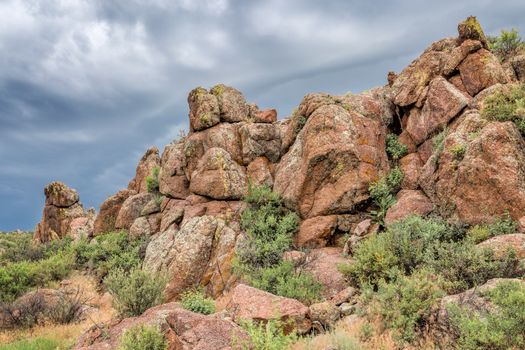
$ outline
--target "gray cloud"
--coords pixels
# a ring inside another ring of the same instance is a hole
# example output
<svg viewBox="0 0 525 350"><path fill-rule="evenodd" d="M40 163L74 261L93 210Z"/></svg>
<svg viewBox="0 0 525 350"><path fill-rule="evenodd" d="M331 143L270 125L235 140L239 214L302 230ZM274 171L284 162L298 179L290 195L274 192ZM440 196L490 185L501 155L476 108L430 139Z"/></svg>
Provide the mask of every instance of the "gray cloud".
<svg viewBox="0 0 525 350"><path fill-rule="evenodd" d="M142 153L152 143L161 148L177 135L179 129L188 129L186 95L195 85L211 86L220 81L240 88L249 100L263 107L276 107L281 117L287 115L308 91L324 91L333 93L356 92L384 83L388 70L400 70L434 40L455 35L457 23L470 14L478 15L487 33L496 33L502 28L518 27L525 34L521 19L525 9L524 1L410 1L282 0L252 1L230 0L132 0L122 1L92 0L5 0L0 3L0 137L0 231L20 228L31 229L38 220L43 203L42 188L51 180L62 180L79 191L84 204L97 207L109 195L126 186Z"/></svg>

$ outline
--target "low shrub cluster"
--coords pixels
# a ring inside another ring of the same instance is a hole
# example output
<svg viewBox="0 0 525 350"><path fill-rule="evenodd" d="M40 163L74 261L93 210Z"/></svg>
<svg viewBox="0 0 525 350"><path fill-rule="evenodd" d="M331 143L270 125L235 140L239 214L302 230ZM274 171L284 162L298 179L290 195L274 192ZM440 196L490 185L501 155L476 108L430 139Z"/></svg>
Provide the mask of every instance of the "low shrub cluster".
<svg viewBox="0 0 525 350"><path fill-rule="evenodd" d="M395 134L388 134L386 138L386 151L388 155L393 161L397 161L403 157L408 154L408 147L400 142L399 140L399 136Z"/></svg>
<svg viewBox="0 0 525 350"><path fill-rule="evenodd" d="M190 311L207 315L215 313L215 301L211 298L206 297L202 290L191 290L186 292L182 294L181 299L181 303L184 308Z"/></svg>
<svg viewBox="0 0 525 350"><path fill-rule="evenodd" d="M483 294L495 307L491 308L490 312L471 309L453 304L449 305L449 312L457 340L458 348L468 350L494 350L521 349L525 347L525 295L525 287L523 282L505 281L507 282L501 282L493 289Z"/></svg>
<svg viewBox="0 0 525 350"><path fill-rule="evenodd" d="M158 179L160 171L160 167L156 166L152 170L151 174L146 177L146 179L147 191L151 193L158 193L159 191L159 179Z"/></svg>
<svg viewBox="0 0 525 350"><path fill-rule="evenodd" d="M389 172L389 173L370 185L369 188L370 196L377 207L377 210L374 210L370 213L374 216L376 221L382 225L384 224L384 219L388 209L396 203L395 194L399 191L404 175L400 168L396 167Z"/></svg>
<svg viewBox="0 0 525 350"><path fill-rule="evenodd" d="M235 270L248 284L275 294L298 299L306 303L310 303L318 299L321 286L312 276L282 259L283 253L291 248L293 234L297 231L299 220L298 216L284 207L279 196L266 186L250 186L248 193L244 200L251 205L241 214L241 226L246 233L247 237L239 246L236 253Z"/></svg>
<svg viewBox="0 0 525 350"><path fill-rule="evenodd" d="M502 29L499 36L489 36L487 37L491 51L498 56L499 59L504 62L517 55L521 54L525 52L525 43L520 36L518 31L514 28L509 31Z"/></svg>
<svg viewBox="0 0 525 350"><path fill-rule="evenodd" d="M289 346L298 340L298 335L294 332L287 334L284 333L285 326L281 321L275 320L271 320L265 323L245 322L241 323L241 325L248 335L249 340L238 339L234 339L234 345L238 346L240 345L243 350L283 350L288 349Z"/></svg>
<svg viewBox="0 0 525 350"><path fill-rule="evenodd" d="M517 232L518 226L516 222L512 220L512 219L508 213L503 217L490 224L484 225L476 225L470 228L467 233L468 238L474 243L479 243L496 236L515 233Z"/></svg>
<svg viewBox="0 0 525 350"><path fill-rule="evenodd" d="M375 235L361 242L354 250L351 264L341 266L340 270L349 278L352 283L361 287L363 291L363 297L370 316L380 316L386 327L395 330L400 342L413 342L426 325L426 319L434 302L444 294L454 294L484 283L491 278L516 276L519 262L514 251L510 249L505 257L496 257L491 250L477 247L468 236L466 231L462 226L450 224L439 218L423 218L416 216L411 216L390 226L385 232ZM493 227L508 227L499 223Z"/></svg>
<svg viewBox="0 0 525 350"><path fill-rule="evenodd" d="M111 271L104 281L104 284L113 297L113 305L121 316L131 317L140 315L149 308L161 303L163 299L162 293L167 281L163 276L143 270L139 268L134 268L127 272L120 268Z"/></svg>
<svg viewBox="0 0 525 350"><path fill-rule="evenodd" d="M163 334L159 328L154 326L148 326L140 324L131 328L124 333L122 337L120 346L118 350L166 350L168 346Z"/></svg>
<svg viewBox="0 0 525 350"><path fill-rule="evenodd" d="M482 110L482 116L488 120L499 121L512 121L520 131L522 135L525 135L525 84L522 84L510 87L506 90L499 91L486 98Z"/></svg>

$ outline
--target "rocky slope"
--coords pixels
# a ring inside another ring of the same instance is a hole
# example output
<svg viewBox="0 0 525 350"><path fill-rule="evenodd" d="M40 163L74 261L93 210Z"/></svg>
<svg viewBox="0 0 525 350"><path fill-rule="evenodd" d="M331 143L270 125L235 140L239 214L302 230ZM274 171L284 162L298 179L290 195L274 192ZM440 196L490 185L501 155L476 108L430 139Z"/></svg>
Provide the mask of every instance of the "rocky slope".
<svg viewBox="0 0 525 350"><path fill-rule="evenodd" d="M458 26L458 38L446 38L433 43L400 74L389 73L387 85L359 94L336 96L320 93L307 94L290 117L278 121L274 109L261 111L236 89L220 84L209 89L195 88L188 96L190 127L189 135L165 147L161 155L156 147L148 149L137 166L136 175L127 188L108 198L101 206L96 218L83 210L76 192L62 184L52 183L45 189L46 203L42 219L35 231L35 240L43 242L68 236L92 237L111 230L126 229L130 234L150 236L143 268L169 274L166 292L169 301L175 301L183 290L201 285L215 298L232 290L233 320L240 313L245 318L265 319L264 309L273 303L271 295L253 299L259 291L246 291L247 286L238 283L232 271L235 248L243 238L239 217L246 204L242 201L250 184L267 185L282 196L286 206L297 213L302 221L294 240L296 249L309 248L309 253L291 252L311 262L310 269L325 286L325 298L337 306L345 302L349 292L335 265L344 261L342 251L378 228L370 219L374 206L368 187L396 165L387 156L385 140L388 134L396 133L409 152L397 162L405 176L395 204L388 209L385 220L387 226L411 214L425 215L432 213L470 225L492 222L506 213L516 221L525 221L525 142L513 122L488 121L480 115L486 97L519 81L524 82L525 57L515 58L511 64L502 64L488 48L484 34L466 21ZM205 342L209 334L199 333L204 325L218 329L237 329L235 324L218 316L193 319L173 304L167 304L140 316L147 320L160 318L164 327L185 345L177 348L212 348L187 345L188 327L192 328L191 342ZM280 312L290 311L302 331L310 330L315 311L286 299ZM148 178L158 166L158 193L148 191ZM109 333L118 334L125 324L134 322L124 320ZM439 133L444 137L442 149L433 146ZM97 337L89 334L90 343L97 344ZM264 304L253 309L247 306L257 302Z"/></svg>

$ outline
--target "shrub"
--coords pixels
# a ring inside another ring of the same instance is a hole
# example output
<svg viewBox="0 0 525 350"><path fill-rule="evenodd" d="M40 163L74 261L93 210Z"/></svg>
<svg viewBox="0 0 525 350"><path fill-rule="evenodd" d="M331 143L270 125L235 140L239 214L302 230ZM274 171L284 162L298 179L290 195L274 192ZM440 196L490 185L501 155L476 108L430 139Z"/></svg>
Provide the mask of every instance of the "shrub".
<svg viewBox="0 0 525 350"><path fill-rule="evenodd" d="M115 270L110 272L106 278L104 283L108 290L112 295L115 309L123 316L136 316L140 315L146 310L162 302L162 293L166 283L166 279L156 274L150 272L144 271L139 268L134 268L128 273L120 269Z"/></svg>
<svg viewBox="0 0 525 350"><path fill-rule="evenodd" d="M458 338L457 341L459 348L467 350L481 349L500 350L525 348L525 322L525 288L522 282L506 281L500 283L493 289L484 294L496 307L488 312L469 309L452 304L448 309L453 328Z"/></svg>
<svg viewBox="0 0 525 350"><path fill-rule="evenodd" d="M461 160L463 159L466 152L466 146L462 144L457 144L450 149L450 151L456 160Z"/></svg>
<svg viewBox="0 0 525 350"><path fill-rule="evenodd" d="M129 329L123 334L119 350L166 350L168 346L163 334L157 326L148 326L141 324Z"/></svg>
<svg viewBox="0 0 525 350"><path fill-rule="evenodd" d="M507 90L497 92L486 98L482 110L482 116L488 120L501 121L513 121L523 135L525 134L525 84L511 87Z"/></svg>
<svg viewBox="0 0 525 350"><path fill-rule="evenodd" d="M441 289L439 276L434 274L428 270L418 270L411 276L397 275L396 278L389 282L381 281L377 292L374 296L371 302L371 313L375 315L380 315L386 327L396 331L395 337L402 342L413 342L424 328L432 306L444 293Z"/></svg>
<svg viewBox="0 0 525 350"><path fill-rule="evenodd" d="M86 305L87 299L84 297L81 289L77 288L76 290L68 292L59 291L57 297L56 303L47 307L45 312L47 317L55 324L68 324L80 321L86 310Z"/></svg>
<svg viewBox="0 0 525 350"><path fill-rule="evenodd" d="M517 232L517 223L513 221L508 212L506 215L498 220L491 224L485 225L476 225L470 228L467 235L470 240L475 243L479 243L493 237L506 234L511 234Z"/></svg>
<svg viewBox="0 0 525 350"><path fill-rule="evenodd" d="M67 347L61 347L59 342L54 339L39 337L40 338L35 338L28 340L23 340L17 341L13 343L1 346L0 349L5 350L52 350L67 349Z"/></svg>
<svg viewBox="0 0 525 350"><path fill-rule="evenodd" d="M509 31L505 30L501 30L500 36L490 36L486 39L488 39L490 49L499 57L501 61L506 61L510 58L521 53L525 50L525 44L519 34L517 30L513 28Z"/></svg>
<svg viewBox="0 0 525 350"><path fill-rule="evenodd" d="M36 292L26 296L23 300L17 300L13 302L5 302L0 304L0 312L3 318L2 327L5 328L31 328L37 325L43 319L48 307L44 296L40 293Z"/></svg>
<svg viewBox="0 0 525 350"><path fill-rule="evenodd" d="M144 256L144 248L147 243L144 237L133 238L124 231L106 233L97 237L89 243L85 240L78 243L75 247L75 255L77 267L86 268L102 281L110 271L122 269L125 273L138 266L142 263Z"/></svg>
<svg viewBox="0 0 525 350"><path fill-rule="evenodd" d="M284 208L277 194L273 193L268 187L255 187L251 186L245 200L252 205L249 208L245 209L241 215L241 226L248 236L246 241L237 248L237 257L242 264L246 264L252 267L269 267L277 264L281 261L283 253L290 248L293 234L297 231L299 219L297 215Z"/></svg>
<svg viewBox="0 0 525 350"><path fill-rule="evenodd" d="M388 134L386 138L386 151L390 158L395 161L399 160L407 154L408 154L408 147L400 142L399 140L399 136L395 134Z"/></svg>
<svg viewBox="0 0 525 350"><path fill-rule="evenodd" d="M234 339L234 343L240 343L243 350L282 350L286 349L298 339L298 338L295 332L285 334L284 330L283 323L277 320L271 320L265 323L244 322L240 324L248 334L249 338L249 342L238 339Z"/></svg>
<svg viewBox="0 0 525 350"><path fill-rule="evenodd" d="M510 250L504 258L496 258L492 250L488 249L480 249L470 242L441 242L443 243L433 245L426 253L426 266L441 274L445 280L444 287L449 294L455 294L483 283L492 278L499 277L511 277L515 276L519 262L514 251Z"/></svg>
<svg viewBox="0 0 525 350"><path fill-rule="evenodd" d="M215 313L215 302L212 298L207 298L201 290L195 290L191 291L188 291L182 294L181 299L181 303L184 308L193 312L199 313L207 315Z"/></svg>
<svg viewBox="0 0 525 350"><path fill-rule="evenodd" d="M255 269L252 271L244 271L243 275L247 283L252 286L259 289L264 290L273 294L296 299L308 305L320 300L322 289L322 285L314 279L312 275L299 269L295 269L293 263L288 261L283 261L276 265L271 267Z"/></svg>
<svg viewBox="0 0 525 350"><path fill-rule="evenodd" d="M45 259L58 254L70 251L72 239L68 237L59 240L55 240L47 243L34 243L32 233L20 232L22 233L0 233L0 256L0 265L5 265L9 263L26 261L33 262Z"/></svg>
<svg viewBox="0 0 525 350"><path fill-rule="evenodd" d="M374 217L375 217L376 221L383 225L387 210L396 202L394 195L399 191L404 175L400 168L396 167L385 176L370 185L369 188L370 195L378 209L371 212Z"/></svg>
<svg viewBox="0 0 525 350"><path fill-rule="evenodd" d="M158 178L160 170L160 167L156 166L152 169L152 172L150 176L149 174L146 178L147 191L151 193L158 193L159 191L159 180Z"/></svg>

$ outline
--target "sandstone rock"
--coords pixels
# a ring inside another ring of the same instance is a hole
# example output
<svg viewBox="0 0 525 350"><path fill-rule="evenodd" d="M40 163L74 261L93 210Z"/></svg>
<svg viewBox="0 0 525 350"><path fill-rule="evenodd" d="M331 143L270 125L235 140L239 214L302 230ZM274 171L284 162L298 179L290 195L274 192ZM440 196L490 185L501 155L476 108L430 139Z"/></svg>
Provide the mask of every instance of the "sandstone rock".
<svg viewBox="0 0 525 350"><path fill-rule="evenodd" d="M223 84L218 84L210 90L211 94L215 95L219 104L220 116L220 120L231 123L243 121L247 119L249 113L249 109L244 97L241 92L231 87L229 87Z"/></svg>
<svg viewBox="0 0 525 350"><path fill-rule="evenodd" d="M311 327L311 321L307 318L308 312L308 307L296 300L274 295L240 283L233 291L230 301L226 308L232 314L235 321L238 322L242 320L267 321L274 319L281 319L286 324L285 329L289 330L295 329L301 334L308 332Z"/></svg>
<svg viewBox="0 0 525 350"><path fill-rule="evenodd" d="M420 179L420 185L432 202L438 206L442 215L455 217L465 223L472 225L492 221L502 216L507 210L513 219L517 220L522 217L525 209L525 143L515 126L510 122L492 122L479 129L484 123L477 114L469 114L462 124L460 130L450 134L445 140L445 147L437 163L429 161L424 167ZM460 160L451 150L461 142L465 150L464 154ZM474 131L475 138L470 138Z"/></svg>
<svg viewBox="0 0 525 350"><path fill-rule="evenodd" d="M443 74L448 75L454 72L454 71L467 55L478 50L482 48L482 45L480 41L467 39L459 46L453 49L445 62Z"/></svg>
<svg viewBox="0 0 525 350"><path fill-rule="evenodd" d="M206 215L215 217L234 224L238 221L241 213L246 206L246 203L242 201L206 201L208 202L187 206L184 208L184 217L181 225L185 224L188 221L193 218Z"/></svg>
<svg viewBox="0 0 525 350"><path fill-rule="evenodd" d="M323 296L328 299L346 288L347 284L343 275L337 270L337 265L343 263L347 263L347 259L343 257L341 248L333 247L325 247L311 250L307 256L305 266L304 264L305 271L312 273L316 280L322 284L324 288L323 292Z"/></svg>
<svg viewBox="0 0 525 350"><path fill-rule="evenodd" d="M120 210L124 202L130 197L136 194L136 192L131 190L126 189L120 191L116 194L106 199L103 203L100 208L99 213L95 220L94 227L94 234L95 236L102 233L113 231L115 228L115 223Z"/></svg>
<svg viewBox="0 0 525 350"><path fill-rule="evenodd" d="M505 257L509 249L513 249L516 253L517 259L525 259L525 234L518 233L514 234L507 234L493 237L477 245L480 247L492 249L497 257Z"/></svg>
<svg viewBox="0 0 525 350"><path fill-rule="evenodd" d="M430 82L428 95L425 103L420 113L411 113L408 119L407 130L416 144L420 144L428 138L432 133L445 127L451 119L455 117L468 103L468 99L458 90L451 84L447 82L444 78L439 77Z"/></svg>
<svg viewBox="0 0 525 350"><path fill-rule="evenodd" d="M147 185L146 178L151 175L152 175L153 169L160 166L160 162L159 151L157 147L150 147L146 152L141 159L136 169L136 174L134 178L130 182L128 185L128 189L141 193L147 192Z"/></svg>
<svg viewBox="0 0 525 350"><path fill-rule="evenodd" d="M405 189L414 190L419 187L418 183L420 172L423 166L423 163L417 153L412 153L400 159L400 168L404 174L402 183L400 188Z"/></svg>
<svg viewBox="0 0 525 350"><path fill-rule="evenodd" d="M152 200L154 200L154 194L145 192L147 193L140 193L129 197L124 201L116 219L115 224L115 229L124 229L129 230L131 226L136 219L141 216L141 213L145 206Z"/></svg>
<svg viewBox="0 0 525 350"><path fill-rule="evenodd" d="M191 91L188 96L189 112L190 125L191 131L199 131L214 126L220 122L220 114L219 103L216 96L210 93L206 89L199 87Z"/></svg>
<svg viewBox="0 0 525 350"><path fill-rule="evenodd" d="M179 350L193 349L206 350L229 349L240 350L244 345L249 346L249 340L244 330L221 314L207 315L198 314L184 309L177 303L167 303L149 309L141 316L123 319L106 327L103 333L99 326L94 326L81 337L73 349L78 350L92 350L117 349L122 335L132 327L142 324L150 326L158 326L164 334L168 344L168 349Z"/></svg>
<svg viewBox="0 0 525 350"><path fill-rule="evenodd" d="M357 236L364 236L375 230L376 224L372 223L372 219L367 219L362 221L357 225L353 231L353 234Z"/></svg>
<svg viewBox="0 0 525 350"><path fill-rule="evenodd" d="M315 325L320 325L322 328L322 330L328 330L333 328L340 317L340 311L338 307L329 301L314 304L309 307L309 314L310 318L315 328Z"/></svg>
<svg viewBox="0 0 525 350"><path fill-rule="evenodd" d="M277 111L274 109L266 109L268 110L258 111L254 116L254 121L257 123L273 123L277 121Z"/></svg>
<svg viewBox="0 0 525 350"><path fill-rule="evenodd" d="M210 148L219 147L227 151L236 162L240 164L242 163L242 153L240 137L238 132L239 124L234 124L223 123L206 130L189 135L185 141L183 146L184 158L184 168L187 178L191 181L192 173L197 167L199 162L204 155Z"/></svg>
<svg viewBox="0 0 525 350"><path fill-rule="evenodd" d="M239 165L233 160L228 152L221 148L211 148L204 154L192 176L190 186L191 192L216 199L241 199L246 194L248 184L244 168Z"/></svg>
<svg viewBox="0 0 525 350"><path fill-rule="evenodd" d="M397 200L395 204L388 209L385 219L385 225L388 226L411 215L425 216L433 210L433 203L425 196L423 192L415 190L402 190L396 196Z"/></svg>
<svg viewBox="0 0 525 350"><path fill-rule="evenodd" d="M264 156L272 162L276 162L279 160L281 147L280 131L277 125L257 123L249 123L240 127L239 131L242 147L243 164L247 165L257 157Z"/></svg>
<svg viewBox="0 0 525 350"><path fill-rule="evenodd" d="M395 114L394 106L392 102L391 89L383 87L379 87L357 94L348 93L348 94L341 96L335 96L334 98L337 104L339 104L344 108L348 110L354 111L364 116L381 122L387 125L391 124L392 121Z"/></svg>
<svg viewBox="0 0 525 350"><path fill-rule="evenodd" d="M53 182L44 187L45 201L45 205L52 205L56 207L69 207L73 205L79 201L79 196L76 190L70 188L61 182Z"/></svg>
<svg viewBox="0 0 525 350"><path fill-rule="evenodd" d="M208 216L194 217L182 225L179 231L171 228L153 237L148 245L143 267L150 271L166 273L169 280L165 292L168 300L172 300L188 288L193 288L200 284L207 286L213 295L217 295L226 287L231 276L231 264L233 257L235 241L237 235L223 220Z"/></svg>
<svg viewBox="0 0 525 350"><path fill-rule="evenodd" d="M271 170L273 167L270 163L266 157L256 157L247 167L247 176L249 183L259 186L265 185L271 187L273 186L273 178Z"/></svg>
<svg viewBox="0 0 525 350"><path fill-rule="evenodd" d="M423 164L426 164L428 160L429 160L436 149L437 148L433 138L430 138L418 147L417 152Z"/></svg>
<svg viewBox="0 0 525 350"><path fill-rule="evenodd" d="M71 234L72 224L74 229L77 229L79 225L83 225L88 224L88 220L79 220L79 218L87 218L90 216L85 213L82 205L78 200L78 195L76 191L71 189L61 182L53 182L45 187L44 192L46 198L41 220L36 226L34 232L33 241L42 243L47 242L52 240L61 239ZM90 231L87 235L91 235Z"/></svg>
<svg viewBox="0 0 525 350"><path fill-rule="evenodd" d="M69 236L73 238L74 241L77 241L83 238L88 238L92 236L94 231L94 225L96 213L94 208L90 208L84 216L78 217L73 219L70 224L69 231Z"/></svg>
<svg viewBox="0 0 525 350"><path fill-rule="evenodd" d="M492 85L499 83L506 83L507 81L506 75L497 58L492 53L484 49L482 49L467 56L459 66L459 69L463 83L468 92L472 97L480 91Z"/></svg>
<svg viewBox="0 0 525 350"><path fill-rule="evenodd" d="M399 136L399 142L407 147L409 153L413 153L417 151L417 146L412 138L406 129L406 124L404 129Z"/></svg>
<svg viewBox="0 0 525 350"><path fill-rule="evenodd" d="M389 169L385 149L385 127L378 122L364 117L354 112L349 112L340 106L328 105L317 109L309 118L293 146L283 158L277 167L274 185L274 190L280 193L286 206L299 212L302 218L309 218L317 216L349 212L369 198L368 189L369 184L377 179L381 171Z"/></svg>
<svg viewBox="0 0 525 350"><path fill-rule="evenodd" d="M162 216L161 220L160 231L162 232L168 229L172 225L179 225L184 217L185 207L190 204L184 200L170 200L162 212Z"/></svg>
<svg viewBox="0 0 525 350"><path fill-rule="evenodd" d="M349 302L356 294L357 296L357 289L352 287L348 287L335 294L329 301L335 305L340 305L344 303Z"/></svg>
<svg viewBox="0 0 525 350"><path fill-rule="evenodd" d="M165 147L161 159L161 165L159 173L159 189L160 193L167 195L173 198L182 199L186 198L189 194L189 182L186 177L184 169L185 160L184 153L184 144L180 141L179 143L171 144Z"/></svg>
<svg viewBox="0 0 525 350"><path fill-rule="evenodd" d="M471 96L469 95L467 90L462 81L460 74L456 74L448 79L449 82L453 85L468 98L471 98Z"/></svg>
<svg viewBox="0 0 525 350"><path fill-rule="evenodd" d="M475 16L469 16L466 20L458 24L458 34L459 32L458 42L461 44L467 40L472 40L479 41L484 48L488 49L488 43L480 24Z"/></svg>
<svg viewBox="0 0 525 350"><path fill-rule="evenodd" d="M303 221L300 226L299 231L294 238L295 247L306 248L317 248L326 246L331 237L334 232L337 225L337 215L331 215L329 216L323 216L310 218Z"/></svg>
<svg viewBox="0 0 525 350"><path fill-rule="evenodd" d="M513 68L517 79L521 82L525 82L525 55L518 55L520 56L513 57L511 61L512 68Z"/></svg>
<svg viewBox="0 0 525 350"><path fill-rule="evenodd" d="M140 217L136 219L135 219L133 223L129 229L129 235L134 238L142 237L146 237L150 235L151 235L151 227L149 222L147 218L145 217Z"/></svg>

